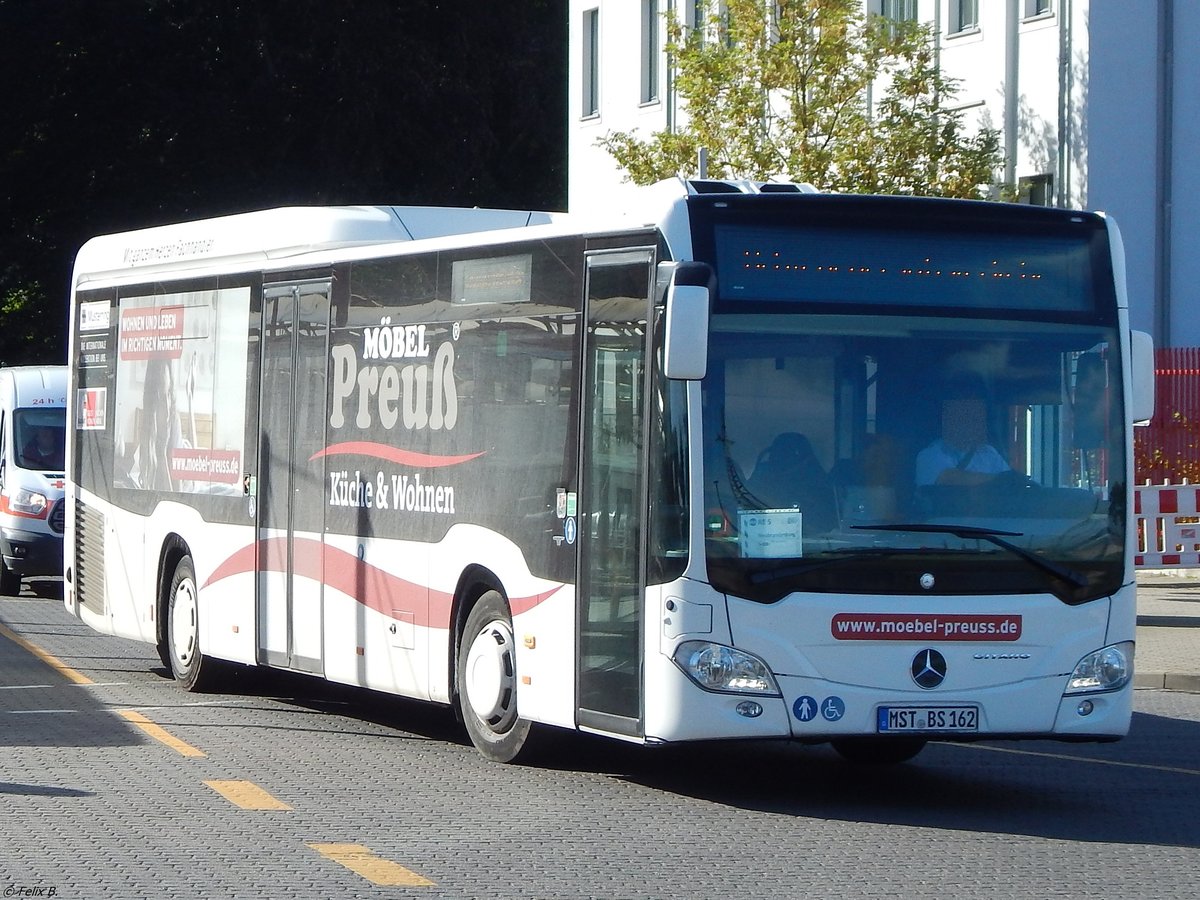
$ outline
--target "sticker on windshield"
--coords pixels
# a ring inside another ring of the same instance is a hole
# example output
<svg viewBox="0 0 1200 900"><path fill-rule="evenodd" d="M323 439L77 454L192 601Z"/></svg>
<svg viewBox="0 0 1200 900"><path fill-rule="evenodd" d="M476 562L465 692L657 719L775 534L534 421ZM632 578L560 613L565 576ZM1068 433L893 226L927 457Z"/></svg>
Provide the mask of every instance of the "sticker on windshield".
<svg viewBox="0 0 1200 900"><path fill-rule="evenodd" d="M745 558L786 558L802 556L803 515L798 508L782 509L738 510L738 527L741 538L740 545L741 556Z"/></svg>

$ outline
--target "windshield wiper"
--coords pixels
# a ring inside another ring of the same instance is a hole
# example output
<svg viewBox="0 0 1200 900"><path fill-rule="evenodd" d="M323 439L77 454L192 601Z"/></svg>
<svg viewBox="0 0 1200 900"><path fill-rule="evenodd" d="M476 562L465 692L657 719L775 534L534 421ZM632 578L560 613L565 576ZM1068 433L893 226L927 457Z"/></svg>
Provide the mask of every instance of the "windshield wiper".
<svg viewBox="0 0 1200 900"><path fill-rule="evenodd" d="M897 523L885 525L853 525L851 529L894 532L933 533L947 534L964 539L980 539L1006 550L1021 559L1079 588L1086 587L1088 583L1086 577L1075 571L1038 555L1003 538L1021 536L1021 532L995 530L966 525L918 523Z"/></svg>

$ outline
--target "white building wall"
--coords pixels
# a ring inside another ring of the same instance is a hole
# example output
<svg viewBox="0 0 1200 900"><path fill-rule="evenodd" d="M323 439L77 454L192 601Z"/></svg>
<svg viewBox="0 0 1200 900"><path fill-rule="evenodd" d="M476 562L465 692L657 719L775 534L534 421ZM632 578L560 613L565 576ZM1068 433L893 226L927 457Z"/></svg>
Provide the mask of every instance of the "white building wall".
<svg viewBox="0 0 1200 900"><path fill-rule="evenodd" d="M979 29L957 34L947 34L948 10L934 21L933 12L918 8L923 20L934 23L939 33L939 64L944 74L957 81L958 93L951 106L964 110L967 129L987 126L1003 132L1005 120L1004 75L1005 71L1004 6L994 0L992 4L980 3ZM933 4L921 4L927 8Z"/></svg>
<svg viewBox="0 0 1200 900"><path fill-rule="evenodd" d="M1065 192L1059 199L1059 205L1070 207L1091 208L1088 192L1090 180L1089 165L1089 132L1090 126L1089 75L1091 34L1088 27L1089 15L1087 0L1058 0L1062 8L1061 21L1068 23L1065 33L1059 33L1060 51L1063 59L1060 84L1062 93L1057 99L1060 104L1060 120L1065 130L1060 160L1060 170L1064 175Z"/></svg>
<svg viewBox="0 0 1200 900"><path fill-rule="evenodd" d="M1146 0L1133 4L1107 0L1093 0L1088 23L1092 47L1089 72L1089 204L1108 211L1117 219L1125 239L1133 326L1153 333L1157 346L1200 346L1200 257L1189 243L1200 227L1200 208L1193 200L1200 195L1200 171L1192 162L1200 143L1200 110L1195 101L1195 86L1200 83L1200 4L1187 0Z"/></svg>
<svg viewBox="0 0 1200 900"><path fill-rule="evenodd" d="M640 0L571 0L569 29L570 49L568 172L568 208L574 212L619 203L622 195L633 191L606 150L596 146L596 142L610 132L638 131L643 137L667 127L667 82L665 53L658 67L658 100L641 103L641 48L642 32ZM591 116L582 116L584 81L581 52L585 11L599 10L599 113ZM658 47L666 46L665 20L660 17ZM660 0L660 9L667 10L667 0Z"/></svg>
<svg viewBox="0 0 1200 900"><path fill-rule="evenodd" d="M1060 33L1059 20L1056 14L1018 23L1017 31L1017 82L1015 89L1017 130L1015 174L1053 174L1058 189L1058 155L1060 135L1059 97L1061 88L1059 43Z"/></svg>
<svg viewBox="0 0 1200 900"><path fill-rule="evenodd" d="M1089 69L1089 206L1110 212L1120 226L1125 243L1132 325L1142 330L1155 331L1156 211L1158 164L1156 157L1157 103L1157 19L1150 3L1132 4L1098 2L1091 5L1090 25L1092 54Z"/></svg>

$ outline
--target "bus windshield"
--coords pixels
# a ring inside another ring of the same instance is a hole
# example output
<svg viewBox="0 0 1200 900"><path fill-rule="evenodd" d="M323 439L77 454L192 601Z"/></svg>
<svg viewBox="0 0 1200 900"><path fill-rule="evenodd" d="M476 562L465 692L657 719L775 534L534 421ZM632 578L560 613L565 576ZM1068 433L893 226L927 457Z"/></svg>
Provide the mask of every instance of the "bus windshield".
<svg viewBox="0 0 1200 900"><path fill-rule="evenodd" d="M1119 587L1124 543L1125 465L1117 331L1105 325L926 315L834 315L763 313L714 315L708 374L702 383L705 454L704 462L706 553L710 581L723 592L766 603L798 591L908 595L1048 592L1071 604L1103 596Z"/></svg>

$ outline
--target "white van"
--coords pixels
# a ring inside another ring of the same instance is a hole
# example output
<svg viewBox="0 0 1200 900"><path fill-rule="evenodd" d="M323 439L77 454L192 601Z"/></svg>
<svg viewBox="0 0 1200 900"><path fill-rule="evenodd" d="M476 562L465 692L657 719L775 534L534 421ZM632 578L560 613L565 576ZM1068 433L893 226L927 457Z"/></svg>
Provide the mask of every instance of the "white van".
<svg viewBox="0 0 1200 900"><path fill-rule="evenodd" d="M27 366L0 368L0 594L13 595L19 593L22 576L61 576L63 553L65 465L64 461L67 366Z"/></svg>

